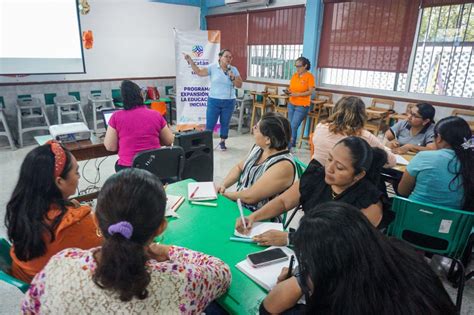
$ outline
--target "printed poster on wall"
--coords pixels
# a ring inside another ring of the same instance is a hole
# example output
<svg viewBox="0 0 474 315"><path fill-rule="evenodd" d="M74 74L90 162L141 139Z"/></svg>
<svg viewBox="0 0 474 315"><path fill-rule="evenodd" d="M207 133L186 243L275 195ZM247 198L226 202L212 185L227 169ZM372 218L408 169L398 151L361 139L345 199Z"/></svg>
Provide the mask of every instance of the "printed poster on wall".
<svg viewBox="0 0 474 315"><path fill-rule="evenodd" d="M176 77L176 95L177 117L177 130L205 129L207 102L210 85L209 77L200 77L193 71L191 67L186 61L183 54L187 54L191 56L196 65L201 68L206 67L210 64L218 62L218 55L220 48L220 31L183 31L175 30Z"/></svg>

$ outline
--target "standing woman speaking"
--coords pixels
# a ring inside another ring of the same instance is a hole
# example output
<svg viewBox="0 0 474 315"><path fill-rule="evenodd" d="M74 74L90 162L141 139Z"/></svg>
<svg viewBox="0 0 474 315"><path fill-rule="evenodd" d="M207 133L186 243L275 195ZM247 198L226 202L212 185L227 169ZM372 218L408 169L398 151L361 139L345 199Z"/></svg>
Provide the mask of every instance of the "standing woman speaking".
<svg viewBox="0 0 474 315"><path fill-rule="evenodd" d="M228 49L224 49L219 52L218 63L211 64L206 68L199 68L194 62L190 56L186 54L184 56L185 60L191 65L193 71L199 76L210 76L211 85L208 100L206 115L206 130L213 131L219 117L221 123L219 148L223 151L228 150L224 142L228 137L229 126L231 117L235 107L235 101L236 97L234 87L238 88L242 87L242 80L239 72L236 67L231 65L232 58L232 54Z"/></svg>
<svg viewBox="0 0 474 315"><path fill-rule="evenodd" d="M315 87L315 83L314 76L309 72L311 65L309 60L304 57L299 57L295 62L296 72L292 77L290 81L289 89L288 118L290 122L292 133L291 142L290 140L289 149L290 149L296 145L297 132L301 123L306 117L309 111L311 99L311 95L313 94Z"/></svg>

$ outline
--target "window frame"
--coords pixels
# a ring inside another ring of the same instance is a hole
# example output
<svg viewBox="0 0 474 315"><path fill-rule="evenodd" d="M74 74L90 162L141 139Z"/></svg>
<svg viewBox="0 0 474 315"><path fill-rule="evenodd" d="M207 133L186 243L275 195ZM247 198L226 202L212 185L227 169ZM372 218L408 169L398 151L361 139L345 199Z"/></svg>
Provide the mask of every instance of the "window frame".
<svg viewBox="0 0 474 315"><path fill-rule="evenodd" d="M358 93L366 93L381 97L386 96L395 98L400 97L410 99L416 99L420 101L450 103L474 107L474 98L440 95L425 93L410 92L410 88L412 80L414 66L417 49L418 38L419 36L424 9L420 8L418 12L417 24L410 57L404 91L389 90L372 88L364 88L352 86L331 84L323 83L323 72L325 68L317 68L317 74L316 74L318 85L322 88L341 92L341 94L346 94L351 92Z"/></svg>

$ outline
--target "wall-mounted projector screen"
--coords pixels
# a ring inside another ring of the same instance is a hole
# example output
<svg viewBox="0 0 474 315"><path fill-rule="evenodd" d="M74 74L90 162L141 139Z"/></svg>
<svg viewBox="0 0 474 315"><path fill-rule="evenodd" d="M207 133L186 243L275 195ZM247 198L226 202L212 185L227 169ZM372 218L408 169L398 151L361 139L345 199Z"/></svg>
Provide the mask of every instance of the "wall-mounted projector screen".
<svg viewBox="0 0 474 315"><path fill-rule="evenodd" d="M46 74L81 73L85 72L81 39L81 34L78 10L78 3L74 0L0 0L0 74Z"/></svg>

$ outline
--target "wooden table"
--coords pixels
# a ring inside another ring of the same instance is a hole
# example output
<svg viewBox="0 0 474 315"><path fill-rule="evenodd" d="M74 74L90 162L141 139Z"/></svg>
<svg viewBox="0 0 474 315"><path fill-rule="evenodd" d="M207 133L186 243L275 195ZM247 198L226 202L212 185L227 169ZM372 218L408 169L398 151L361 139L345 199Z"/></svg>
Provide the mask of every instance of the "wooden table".
<svg viewBox="0 0 474 315"><path fill-rule="evenodd" d="M397 164L397 165L392 168L396 170L402 172L404 172L406 170L406 166L408 165ZM400 155L404 158L409 162L410 162L412 158L413 158L415 154L411 153L407 154Z"/></svg>

